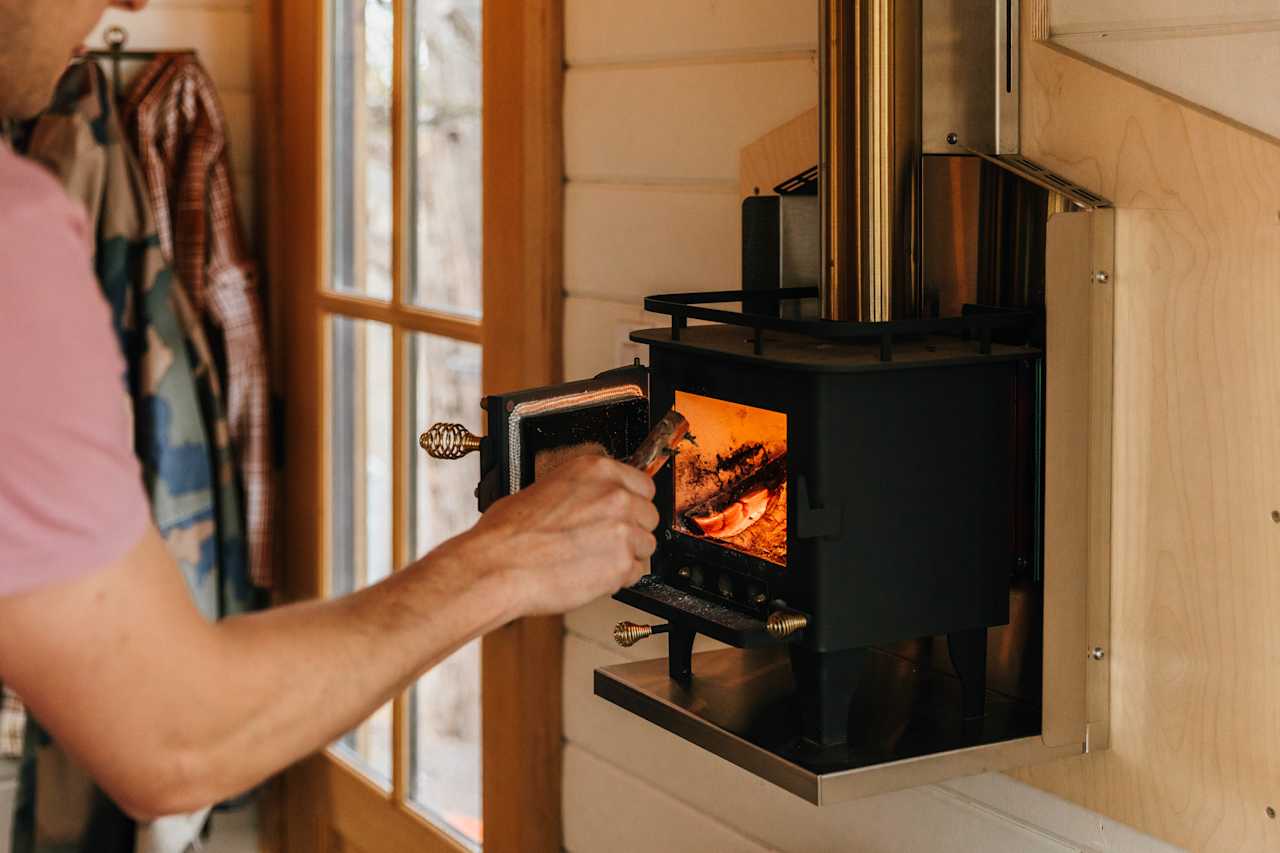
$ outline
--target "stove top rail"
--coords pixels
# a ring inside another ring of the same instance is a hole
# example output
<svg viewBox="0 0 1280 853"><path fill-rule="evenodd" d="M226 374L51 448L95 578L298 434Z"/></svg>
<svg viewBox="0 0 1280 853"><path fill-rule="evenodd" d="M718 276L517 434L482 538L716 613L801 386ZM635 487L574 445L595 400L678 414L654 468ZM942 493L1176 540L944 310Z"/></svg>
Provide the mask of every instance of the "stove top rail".
<svg viewBox="0 0 1280 853"><path fill-rule="evenodd" d="M997 332L1006 332L1005 341L1030 345L1042 320L1042 313L1034 310L985 305L965 305L959 317L919 318L877 322L807 320L787 318L771 313L726 310L706 306L742 302L747 297L755 304L766 302L778 306L787 301L818 299L820 290L814 287L796 287L771 290L690 292L652 295L644 298L645 311L671 317L672 339L678 341L689 320L694 319L751 329L754 335L756 355L763 355L765 330L793 333L832 342L879 341L881 361L892 361L895 339L943 334L978 340L980 354L990 354L992 341Z"/></svg>

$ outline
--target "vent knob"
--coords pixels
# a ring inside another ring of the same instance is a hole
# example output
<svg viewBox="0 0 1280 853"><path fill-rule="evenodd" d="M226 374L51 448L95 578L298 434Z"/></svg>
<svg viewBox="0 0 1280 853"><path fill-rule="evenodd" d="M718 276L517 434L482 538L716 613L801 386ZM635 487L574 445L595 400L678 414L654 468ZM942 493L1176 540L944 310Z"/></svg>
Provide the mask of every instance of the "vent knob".
<svg viewBox="0 0 1280 853"><path fill-rule="evenodd" d="M653 635L652 626L639 624L627 621L619 622L614 628L613 637L618 646L629 647Z"/></svg>
<svg viewBox="0 0 1280 853"><path fill-rule="evenodd" d="M437 423L420 435L420 446L433 458L443 460L457 460L481 448L481 438L473 434L461 424L453 423Z"/></svg>
<svg viewBox="0 0 1280 853"><path fill-rule="evenodd" d="M613 637L616 643L624 648L629 647L644 639L657 634L668 633L670 625L642 625L628 621L623 621L614 626Z"/></svg>
<svg viewBox="0 0 1280 853"><path fill-rule="evenodd" d="M768 616L766 623L766 630L773 637L780 640L785 639L808 626L808 617L798 613L782 611L776 611Z"/></svg>

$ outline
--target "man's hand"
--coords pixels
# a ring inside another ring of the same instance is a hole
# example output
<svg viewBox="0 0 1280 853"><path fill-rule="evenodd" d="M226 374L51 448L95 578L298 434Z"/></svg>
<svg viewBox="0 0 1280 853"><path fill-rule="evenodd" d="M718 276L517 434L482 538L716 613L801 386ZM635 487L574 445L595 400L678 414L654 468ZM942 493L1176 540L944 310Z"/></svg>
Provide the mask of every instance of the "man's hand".
<svg viewBox="0 0 1280 853"><path fill-rule="evenodd" d="M649 559L657 547L652 533L660 518L653 504L654 484L644 473L603 456L591 455L569 460L530 487L493 505L474 528L439 549L476 570L478 575L496 573L512 596L519 615L557 613L580 606L633 583L648 572Z"/></svg>

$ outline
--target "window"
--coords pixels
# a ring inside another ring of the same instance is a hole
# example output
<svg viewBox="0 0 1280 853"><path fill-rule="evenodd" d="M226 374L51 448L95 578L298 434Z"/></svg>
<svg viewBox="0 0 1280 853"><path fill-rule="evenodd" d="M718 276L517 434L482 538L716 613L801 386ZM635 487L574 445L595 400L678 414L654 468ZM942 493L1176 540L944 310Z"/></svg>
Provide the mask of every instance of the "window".
<svg viewBox="0 0 1280 853"><path fill-rule="evenodd" d="M277 352L283 354L286 596L297 598L341 594L374 582L475 520L476 458L450 463L430 461L417 446L417 435L434 421L454 421L481 432L480 394L558 382L562 174L562 0L279 0L254 7L275 32L256 41L257 59L279 76L279 87L258 87L259 124L279 134L262 213ZM330 748L289 770L282 782L278 824L287 853L346 850L527 851L560 849L558 748L562 625L554 618L514 622L462 650Z"/></svg>
<svg viewBox="0 0 1280 853"><path fill-rule="evenodd" d="M474 523L475 466L432 461L417 449L416 437L428 424L445 419L480 429L482 284L481 0L331 0L328 219L329 251L322 337L327 349L327 592L339 596L374 582ZM333 746L332 751L374 785L469 847L482 844L480 645L477 640L432 671L403 698L387 706Z"/></svg>

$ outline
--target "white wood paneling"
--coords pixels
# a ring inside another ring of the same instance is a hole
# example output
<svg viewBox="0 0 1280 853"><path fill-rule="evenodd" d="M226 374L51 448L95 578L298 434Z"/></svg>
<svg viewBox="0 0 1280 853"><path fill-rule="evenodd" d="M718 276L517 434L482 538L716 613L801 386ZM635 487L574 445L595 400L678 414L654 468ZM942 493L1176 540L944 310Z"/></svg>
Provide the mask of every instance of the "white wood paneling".
<svg viewBox="0 0 1280 853"><path fill-rule="evenodd" d="M717 183L724 187L737 186L740 149L772 128L813 106L817 99L816 64L808 58L773 61L742 61L635 68L571 70L566 75L565 110L566 169L570 180L603 179L650 183Z"/></svg>
<svg viewBox="0 0 1280 853"><path fill-rule="evenodd" d="M676 187L623 186L577 182L569 184L566 192L565 285L568 295L632 301L637 305L644 295L667 291L725 289L740 286L740 203L735 188L711 191Z"/></svg>
<svg viewBox="0 0 1280 853"><path fill-rule="evenodd" d="M767 849L701 813L660 789L638 780L624 770L574 745L565 748L563 764L564 818L564 847L570 853L682 853L764 853Z"/></svg>
<svg viewBox="0 0 1280 853"><path fill-rule="evenodd" d="M566 54L569 67L598 63L613 64L752 54L772 54L814 49L817 41L818 3L814 0L658 0L642 4L629 0L566 0Z"/></svg>
<svg viewBox="0 0 1280 853"><path fill-rule="evenodd" d="M628 774L679 797L681 802L769 848L788 851L896 851L900 853L932 853L936 851L987 851L991 853L1065 853L1086 848L1058 834L1030 825L1009 814L997 814L979 800L930 786L824 808L816 807L590 694L594 667L626 661L621 653L570 635L566 642L564 699L566 739L626 770ZM595 792L596 801L614 802L613 791ZM566 817L583 803L569 801L566 786Z"/></svg>
<svg viewBox="0 0 1280 853"><path fill-rule="evenodd" d="M630 362L635 356L647 361L647 351L626 344L626 339L631 330L659 324L659 319L643 311L638 300L614 301L569 296L565 301L564 354L564 374L567 379L581 379Z"/></svg>
<svg viewBox="0 0 1280 853"><path fill-rule="evenodd" d="M102 47L102 33L113 24L125 27L129 35L129 46L140 49L195 49L224 96L232 92L247 92L252 90L252 74L251 37L252 15L251 6L246 3L234 5L215 4L209 6L153 4L137 14L115 9L108 11L86 42L91 46Z"/></svg>
<svg viewBox="0 0 1280 853"><path fill-rule="evenodd" d="M937 787L955 796L966 799L978 807L987 809L997 816L1035 825L1056 836L1067 839L1084 850L1102 853L1177 853L1182 849L1139 832L1125 825L1000 774L992 773L952 780Z"/></svg>

